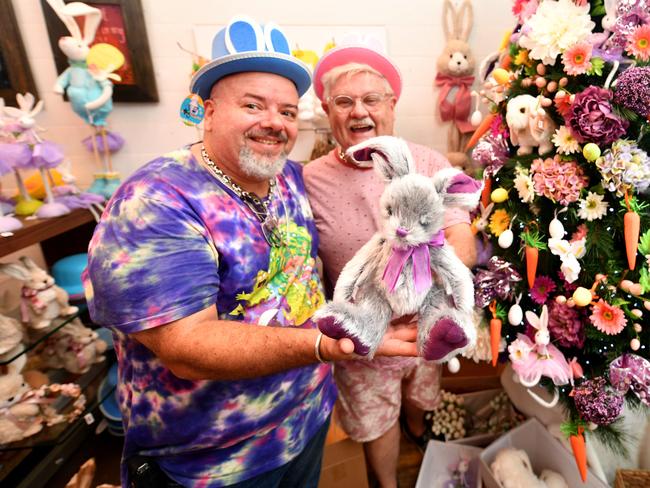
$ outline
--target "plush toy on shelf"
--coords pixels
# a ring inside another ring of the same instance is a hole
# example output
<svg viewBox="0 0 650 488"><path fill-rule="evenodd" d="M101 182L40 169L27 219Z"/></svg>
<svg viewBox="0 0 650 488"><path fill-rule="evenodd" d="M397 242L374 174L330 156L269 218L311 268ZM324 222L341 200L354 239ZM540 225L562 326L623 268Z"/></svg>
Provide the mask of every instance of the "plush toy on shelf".
<svg viewBox="0 0 650 488"><path fill-rule="evenodd" d="M447 157L454 167L469 168L470 160L465 152L466 134L473 132L475 128L469 119L471 110L471 88L474 81L473 73L475 66L474 58L468 42L469 36L473 21L473 12L471 0L463 0L462 4L457 8L453 5L451 0L445 0L443 6L443 27L446 39L446 44L437 61L437 73L434 84L439 87L438 106L442 122L450 122L447 144Z"/></svg>
<svg viewBox="0 0 650 488"><path fill-rule="evenodd" d="M65 3L61 0L46 0L68 29L71 35L59 38L58 46L67 57L70 65L58 78L54 88L56 93L67 94L74 112L93 128L94 133L88 142L98 164L103 166L104 171L95 175L95 180L89 191L109 198L120 183L119 174L112 169L111 153L120 149L123 144L123 138L106 130L107 118L113 108L112 98L113 94L112 80L118 81L122 78L112 72L124 65L125 58L118 49L108 44L100 43L90 47L102 19L101 10L79 2ZM75 18L83 17L83 36Z"/></svg>
<svg viewBox="0 0 650 488"><path fill-rule="evenodd" d="M21 293L21 320L31 328L37 330L43 330L50 326L55 318L68 316L77 312L79 307L70 306L68 300L68 294L61 288L54 283L54 279L44 270L38 266L28 257L20 258L21 263L0 263L0 273L13 277L23 282Z"/></svg>
<svg viewBox="0 0 650 488"><path fill-rule="evenodd" d="M473 320L474 294L471 273L445 241L443 226L445 209L450 208L472 209L477 205L481 188L480 183L456 169L449 168L438 172L431 178L415 174L413 158L405 141L394 137L380 136L349 148L347 154L358 161L373 163L376 170L388 181L380 200L382 227L345 266L337 282L333 300L315 314L320 331L333 338L349 338L355 343L355 353L372 357L377 349L393 315L400 316L418 313L418 351L425 359L442 362L451 360L475 343L476 331Z"/></svg>

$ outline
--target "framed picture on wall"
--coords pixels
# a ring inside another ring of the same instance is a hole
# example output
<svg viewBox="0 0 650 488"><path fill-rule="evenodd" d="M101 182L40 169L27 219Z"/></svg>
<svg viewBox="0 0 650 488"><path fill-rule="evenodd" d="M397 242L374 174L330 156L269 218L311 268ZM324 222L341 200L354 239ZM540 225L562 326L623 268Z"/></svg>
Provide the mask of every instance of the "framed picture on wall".
<svg viewBox="0 0 650 488"><path fill-rule="evenodd" d="M113 101L118 102L159 102L158 94L142 8L140 0L84 0L85 3L101 10L102 19L92 44L101 43L108 43L119 49L125 55L125 64L115 72L122 77L120 82L114 82ZM46 0L41 0L42 6L57 70L60 75L69 65L67 59L58 46L59 37L71 35ZM66 4L73 0L64 0Z"/></svg>
<svg viewBox="0 0 650 488"><path fill-rule="evenodd" d="M16 106L16 93L30 92L38 99L38 94L24 46L20 33L11 0L0 0L0 95L7 105Z"/></svg>

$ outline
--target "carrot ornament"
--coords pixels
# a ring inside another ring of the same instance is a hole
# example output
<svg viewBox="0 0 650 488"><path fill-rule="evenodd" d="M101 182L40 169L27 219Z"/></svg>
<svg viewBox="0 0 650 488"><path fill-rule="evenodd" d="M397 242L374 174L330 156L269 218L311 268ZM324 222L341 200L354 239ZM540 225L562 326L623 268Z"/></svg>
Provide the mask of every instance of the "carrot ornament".
<svg viewBox="0 0 650 488"><path fill-rule="evenodd" d="M528 230L522 233L522 238L524 242L524 253L526 264L526 275L529 288L533 287L536 277L540 249L547 249L546 244L542 242L537 231Z"/></svg>
<svg viewBox="0 0 650 488"><path fill-rule="evenodd" d="M496 366L498 358L499 352L499 347L501 338L502 320L497 317L496 301L494 300L489 304L489 309L492 314L492 318L490 321L490 339L491 353L492 365Z"/></svg>
<svg viewBox="0 0 650 488"><path fill-rule="evenodd" d="M568 436L573 453L582 481L585 482L587 477L587 464L586 443L584 435L584 421L579 420L577 423L566 423L561 425L561 431Z"/></svg>
<svg viewBox="0 0 650 488"><path fill-rule="evenodd" d="M630 197L626 188L625 195L625 204L627 208L627 211L624 216L624 230L625 246L629 270L634 270L636 265L636 261L640 231L640 218L637 212L633 210L634 202L630 203Z"/></svg>
<svg viewBox="0 0 650 488"><path fill-rule="evenodd" d="M488 176L484 178L484 186L481 195L481 202L486 209L489 204L491 200L490 197L492 190L492 178Z"/></svg>

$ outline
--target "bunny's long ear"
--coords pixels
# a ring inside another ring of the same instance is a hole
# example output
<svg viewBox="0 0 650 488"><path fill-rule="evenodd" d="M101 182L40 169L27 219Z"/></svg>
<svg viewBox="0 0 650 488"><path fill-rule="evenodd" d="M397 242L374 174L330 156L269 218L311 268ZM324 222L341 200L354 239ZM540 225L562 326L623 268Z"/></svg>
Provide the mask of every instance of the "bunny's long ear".
<svg viewBox="0 0 650 488"><path fill-rule="evenodd" d="M64 24L66 26L72 37L81 40L82 38L80 30L78 25L74 19L70 14L66 12L67 8L63 0L47 0L48 3L52 8L56 14Z"/></svg>
<svg viewBox="0 0 650 488"><path fill-rule="evenodd" d="M452 168L447 168L437 172L433 177L434 186L439 194L443 197L445 207L458 207L464 210L469 211L473 210L478 204L483 185L478 181L459 170Z"/></svg>
<svg viewBox="0 0 650 488"><path fill-rule="evenodd" d="M32 259L26 256L24 256L20 258L20 260L26 269L31 270L40 269Z"/></svg>
<svg viewBox="0 0 650 488"><path fill-rule="evenodd" d="M456 17L456 37L464 42L468 41L473 22L473 9L471 0L464 0L457 12Z"/></svg>
<svg viewBox="0 0 650 488"><path fill-rule="evenodd" d="M456 17L456 10L454 6L451 2L451 0L444 0L443 6L442 17L442 23L444 35L446 40L448 41L452 39L455 39L457 34L456 29L455 21Z"/></svg>
<svg viewBox="0 0 650 488"><path fill-rule="evenodd" d="M532 327L538 330L542 329L541 328L540 322L542 321L540 319L534 312L530 311L526 311L525 315L528 322Z"/></svg>
<svg viewBox="0 0 650 488"><path fill-rule="evenodd" d="M17 263L0 263L0 273L4 274L17 279L21 281L25 281L29 279L30 275L29 271L23 266Z"/></svg>
<svg viewBox="0 0 650 488"><path fill-rule="evenodd" d="M347 154L360 164L372 161L376 170L385 180L389 181L395 178L404 176L410 173L414 172L415 167L411 153L406 142L402 139L390 136L379 136L363 142L348 149Z"/></svg>

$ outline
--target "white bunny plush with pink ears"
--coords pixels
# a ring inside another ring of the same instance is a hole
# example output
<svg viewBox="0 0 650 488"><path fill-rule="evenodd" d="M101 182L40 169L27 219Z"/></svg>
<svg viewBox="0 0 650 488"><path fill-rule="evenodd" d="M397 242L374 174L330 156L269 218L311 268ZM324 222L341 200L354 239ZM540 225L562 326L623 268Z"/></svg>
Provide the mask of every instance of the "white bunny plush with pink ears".
<svg viewBox="0 0 650 488"><path fill-rule="evenodd" d="M457 207L470 211L478 204L481 188L480 183L456 169L450 168L439 171L431 178L416 174L413 159L406 142L394 137L382 136L374 138L348 149L347 154L359 162L370 162L387 181L380 203L382 227L355 255L344 267L336 285L333 300L318 311L315 316L320 330L331 338L351 338L357 354L373 357L392 318L418 313L418 351L425 359L446 362L475 343L476 335L472 317L474 305L474 291L471 273L444 239L444 216L446 208Z"/></svg>

